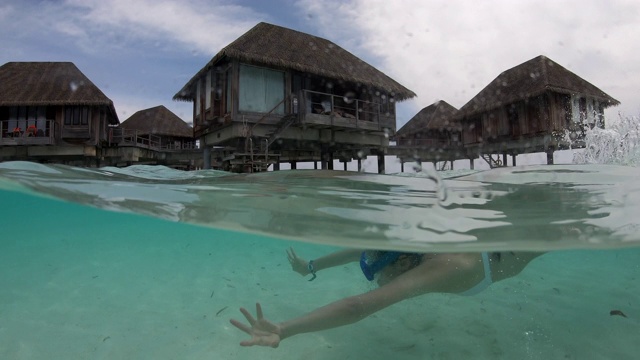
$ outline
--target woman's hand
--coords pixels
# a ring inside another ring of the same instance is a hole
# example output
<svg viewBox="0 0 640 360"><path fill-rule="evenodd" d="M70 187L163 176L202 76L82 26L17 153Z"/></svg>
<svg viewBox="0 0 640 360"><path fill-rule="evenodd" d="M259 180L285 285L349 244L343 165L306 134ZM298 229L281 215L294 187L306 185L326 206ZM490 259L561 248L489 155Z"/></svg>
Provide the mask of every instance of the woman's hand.
<svg viewBox="0 0 640 360"><path fill-rule="evenodd" d="M240 308L240 310L249 323L251 327L237 320L233 319L230 320L231 324L247 334L251 335L251 339L243 341L239 344L242 346L252 346L256 345L263 346L269 346L274 348L278 347L281 340L281 328L277 325L264 318L260 303L256 303L257 320L244 308Z"/></svg>
<svg viewBox="0 0 640 360"><path fill-rule="evenodd" d="M290 263L293 270L303 276L309 275L308 263L305 259L298 257L293 248L291 246L287 251L288 259Z"/></svg>

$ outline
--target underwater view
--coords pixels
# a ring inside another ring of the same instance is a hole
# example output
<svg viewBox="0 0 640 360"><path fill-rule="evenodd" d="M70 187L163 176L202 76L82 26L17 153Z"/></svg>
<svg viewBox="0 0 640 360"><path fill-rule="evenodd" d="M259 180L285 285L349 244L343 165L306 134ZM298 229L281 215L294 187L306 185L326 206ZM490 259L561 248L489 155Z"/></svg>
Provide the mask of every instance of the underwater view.
<svg viewBox="0 0 640 360"><path fill-rule="evenodd" d="M159 166L93 169L25 162L0 162L0 192L2 228L0 250L0 359L383 359L636 359L638 354L637 335L640 328L640 196L637 118L630 118L606 129L589 132L586 149L577 151L572 164L518 166L484 170L428 171L384 175L343 171L291 170L251 174L235 174L210 170L185 172ZM501 278L502 270L493 272L493 283L472 296L461 296L448 281L372 310L355 319L304 327L297 319L328 304L384 288L365 278L368 260L339 261L330 269L320 269L322 256L347 249L426 254L499 253L493 264L508 263L510 254L538 254L512 275ZM253 317L258 301L266 319L287 324L291 337L282 334L278 349L239 346L252 338L241 329L253 322L238 310L242 306ZM315 258L318 272L299 268Z"/></svg>

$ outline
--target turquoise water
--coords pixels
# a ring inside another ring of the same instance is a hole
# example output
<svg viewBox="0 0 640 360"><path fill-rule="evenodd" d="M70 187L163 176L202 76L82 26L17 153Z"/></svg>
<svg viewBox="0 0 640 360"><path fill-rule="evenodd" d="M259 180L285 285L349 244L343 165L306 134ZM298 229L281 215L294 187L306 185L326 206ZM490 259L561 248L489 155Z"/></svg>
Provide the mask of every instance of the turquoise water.
<svg viewBox="0 0 640 360"><path fill-rule="evenodd" d="M383 175L330 171L302 170L243 175L211 171L181 172L162 167L136 166L125 168L86 169L21 162L0 163L0 290L0 359L391 359L635 359L638 355L637 335L640 329L640 296L639 169L629 159L636 155L627 147L623 155L613 152L598 164L588 148L572 165L532 166L476 171ZM536 250L549 252L533 261L519 276L495 283L477 296L465 297L449 294L429 294L401 302L350 326L287 338L278 349L239 347L246 335L228 324L230 318L242 319L237 307L262 303L268 318L281 322L341 298L373 289L355 264L321 272L313 283L290 270L285 251L290 246L308 260L343 247L430 251Z"/></svg>

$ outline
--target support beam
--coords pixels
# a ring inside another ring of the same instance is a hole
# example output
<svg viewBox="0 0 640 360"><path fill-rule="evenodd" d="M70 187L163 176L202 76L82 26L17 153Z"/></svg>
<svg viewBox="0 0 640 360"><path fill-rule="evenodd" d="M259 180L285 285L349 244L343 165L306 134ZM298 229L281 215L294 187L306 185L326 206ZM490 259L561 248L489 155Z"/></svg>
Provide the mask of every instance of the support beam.
<svg viewBox="0 0 640 360"><path fill-rule="evenodd" d="M385 174L385 155L383 154L379 154L377 155L378 165L378 173L381 174Z"/></svg>
<svg viewBox="0 0 640 360"><path fill-rule="evenodd" d="M206 169L211 169L211 148L207 146L204 146L203 149L203 169L208 170Z"/></svg>

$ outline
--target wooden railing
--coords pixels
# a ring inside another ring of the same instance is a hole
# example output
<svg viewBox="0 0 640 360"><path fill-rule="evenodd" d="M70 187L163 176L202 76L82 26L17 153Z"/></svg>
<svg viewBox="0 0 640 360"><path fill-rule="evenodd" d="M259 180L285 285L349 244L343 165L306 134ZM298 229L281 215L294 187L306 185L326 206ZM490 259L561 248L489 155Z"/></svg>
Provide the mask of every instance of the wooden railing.
<svg viewBox="0 0 640 360"><path fill-rule="evenodd" d="M56 143L56 139L59 138L59 125L53 120L4 120L0 122L0 145L52 145Z"/></svg>
<svg viewBox="0 0 640 360"><path fill-rule="evenodd" d="M395 128L395 118L394 114L383 114L382 110L383 106L378 103L348 97L347 95L338 95L319 92L308 90L303 90L300 99L299 109L304 114L330 115L344 120L349 123L352 123L357 128L361 127L369 129L376 126L379 131L383 128Z"/></svg>
<svg viewBox="0 0 640 360"><path fill-rule="evenodd" d="M194 141L169 141L158 135L148 134L143 134L136 130L115 127L109 129L108 144L110 146L118 145L119 146L133 146L155 150L191 150L198 149L198 147Z"/></svg>

